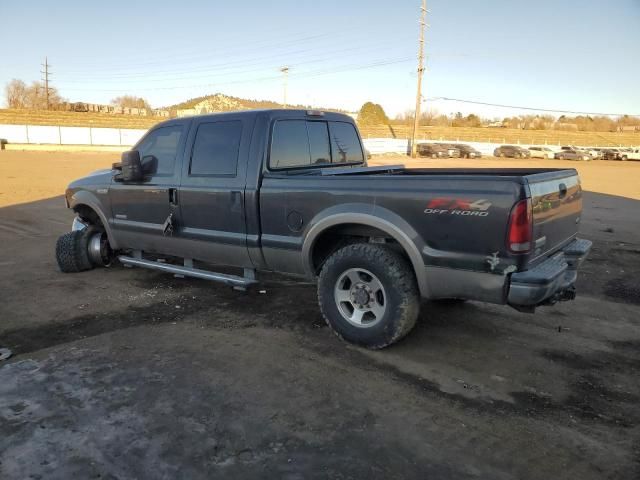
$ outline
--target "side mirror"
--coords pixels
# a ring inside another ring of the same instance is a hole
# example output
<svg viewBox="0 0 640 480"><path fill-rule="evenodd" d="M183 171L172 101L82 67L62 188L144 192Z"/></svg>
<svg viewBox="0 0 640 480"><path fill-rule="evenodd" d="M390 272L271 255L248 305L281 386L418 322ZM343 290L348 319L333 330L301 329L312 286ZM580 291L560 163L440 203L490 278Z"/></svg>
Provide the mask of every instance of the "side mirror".
<svg viewBox="0 0 640 480"><path fill-rule="evenodd" d="M139 151L135 150L122 152L120 167L121 165L121 173L117 175L119 180L125 182L137 182L143 180L143 171Z"/></svg>

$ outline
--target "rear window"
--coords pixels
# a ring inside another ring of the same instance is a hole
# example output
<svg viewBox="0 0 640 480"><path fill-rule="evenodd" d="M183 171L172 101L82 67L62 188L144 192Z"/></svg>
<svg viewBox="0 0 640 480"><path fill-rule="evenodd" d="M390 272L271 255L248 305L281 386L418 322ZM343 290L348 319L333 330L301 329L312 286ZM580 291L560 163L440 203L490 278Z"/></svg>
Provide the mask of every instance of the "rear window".
<svg viewBox="0 0 640 480"><path fill-rule="evenodd" d="M305 167L338 163L363 162L364 157L357 133L353 125L345 122L310 121L304 120L279 120L274 124L269 162L270 167L276 169Z"/></svg>
<svg viewBox="0 0 640 480"><path fill-rule="evenodd" d="M287 168L307 166L311 165L311 159L309 141L307 132L306 121L302 120L277 121L274 126L270 158L270 166L273 168Z"/></svg>
<svg viewBox="0 0 640 480"><path fill-rule="evenodd" d="M193 176L202 175L224 175L235 176L236 173L242 128L242 122L238 121L224 121L226 122L204 123L199 126L196 135L192 155L189 174Z"/></svg>
<svg viewBox="0 0 640 480"><path fill-rule="evenodd" d="M364 158L360 143L355 128L351 123L341 122L330 122L329 126L331 138L332 151L333 155L332 158L334 163L341 163L362 162Z"/></svg>

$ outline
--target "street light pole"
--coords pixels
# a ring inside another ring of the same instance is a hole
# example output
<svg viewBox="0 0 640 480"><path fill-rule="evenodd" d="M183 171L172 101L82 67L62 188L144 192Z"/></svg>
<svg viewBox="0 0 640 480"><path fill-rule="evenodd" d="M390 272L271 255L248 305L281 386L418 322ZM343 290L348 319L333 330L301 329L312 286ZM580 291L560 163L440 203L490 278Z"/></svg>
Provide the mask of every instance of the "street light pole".
<svg viewBox="0 0 640 480"><path fill-rule="evenodd" d="M285 66L280 69L280 70L283 74L283 102L284 108L287 108L288 104L287 96L288 84L288 79L289 67Z"/></svg>

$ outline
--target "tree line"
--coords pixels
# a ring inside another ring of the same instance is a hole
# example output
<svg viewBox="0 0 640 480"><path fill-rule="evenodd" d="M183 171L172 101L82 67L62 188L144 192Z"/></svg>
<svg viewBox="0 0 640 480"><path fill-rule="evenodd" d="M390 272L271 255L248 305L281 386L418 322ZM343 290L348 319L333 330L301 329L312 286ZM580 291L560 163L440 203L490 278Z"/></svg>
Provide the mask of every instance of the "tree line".
<svg viewBox="0 0 640 480"><path fill-rule="evenodd" d="M60 96L56 88L49 86L47 100L47 90L44 83L35 81L28 85L23 81L18 79L13 79L5 85L5 98L8 109L17 109L44 110L48 108L52 110L60 110L70 102ZM150 111L151 107L148 101L144 98L131 95L124 95L113 98L110 103L115 106L126 108L144 108Z"/></svg>
<svg viewBox="0 0 640 480"><path fill-rule="evenodd" d="M460 112L449 115L438 113L435 109L421 114L419 122L419 126L460 127L483 127L488 126L527 130L563 130L605 132L619 131L625 127L640 127L640 118L626 115L615 118L604 116L569 116L563 115L557 118L550 115L523 115L494 119L482 118L475 114L464 115ZM414 111L407 111L390 120L381 106L368 101L363 105L358 114L358 124L363 125L414 125Z"/></svg>

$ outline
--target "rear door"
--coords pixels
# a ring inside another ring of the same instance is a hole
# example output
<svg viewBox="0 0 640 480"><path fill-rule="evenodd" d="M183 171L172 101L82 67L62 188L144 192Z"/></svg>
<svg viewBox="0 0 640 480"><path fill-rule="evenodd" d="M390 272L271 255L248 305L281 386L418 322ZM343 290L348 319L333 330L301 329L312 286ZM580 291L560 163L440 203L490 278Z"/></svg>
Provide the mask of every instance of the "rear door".
<svg viewBox="0 0 640 480"><path fill-rule="evenodd" d="M253 121L253 117L245 115L225 115L217 118L204 118L195 122L189 136L188 148L182 170L182 178L178 194L180 214L178 238L181 245L180 249L193 258L219 264L243 267L251 267L247 246L245 210L245 194L246 172Z"/></svg>
<svg viewBox="0 0 640 480"><path fill-rule="evenodd" d="M582 191L578 175L575 170L564 170L557 172L553 172L530 175L526 177L528 182L532 204L534 249L531 261L535 261L552 253L567 243L576 236L581 219L582 203Z"/></svg>

